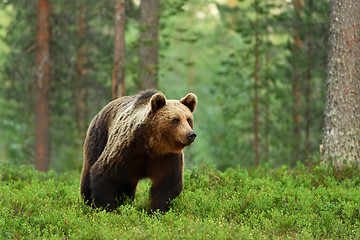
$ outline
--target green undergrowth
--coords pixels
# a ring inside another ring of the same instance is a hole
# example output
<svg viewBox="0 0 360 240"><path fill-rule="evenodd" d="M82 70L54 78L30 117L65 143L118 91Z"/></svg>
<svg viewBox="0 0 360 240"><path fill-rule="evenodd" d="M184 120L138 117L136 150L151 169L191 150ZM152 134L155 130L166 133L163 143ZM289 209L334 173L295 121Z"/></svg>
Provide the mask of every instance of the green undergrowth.
<svg viewBox="0 0 360 240"><path fill-rule="evenodd" d="M309 169L301 165L291 168L284 166L274 170L265 165L250 171L244 168L229 169L223 173L211 167L197 167L191 170L186 170L184 176L184 189L181 195L173 201L171 210L165 214L148 214L150 181L142 181L139 185L135 200L111 213L93 210L83 204L79 195L79 172L69 172L58 174L54 172L40 173L27 166L16 166L3 163L0 167L0 239L327 239L360 239L360 215L359 211L360 195L360 177L358 168L349 168L340 173L320 165Z"/></svg>

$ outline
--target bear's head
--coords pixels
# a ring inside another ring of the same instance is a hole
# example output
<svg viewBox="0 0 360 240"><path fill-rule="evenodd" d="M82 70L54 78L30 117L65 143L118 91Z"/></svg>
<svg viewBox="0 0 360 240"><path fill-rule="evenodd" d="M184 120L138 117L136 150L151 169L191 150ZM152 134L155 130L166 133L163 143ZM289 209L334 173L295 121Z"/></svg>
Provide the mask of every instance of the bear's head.
<svg viewBox="0 0 360 240"><path fill-rule="evenodd" d="M193 130L193 123L194 125L193 115L197 102L197 98L195 94L191 93L188 94L183 98L179 100L167 100L162 93L155 93L150 100L150 109L151 133L150 144L155 151L162 154L171 153L178 153L182 151L184 147L188 146L195 140L196 136L195 132Z"/></svg>

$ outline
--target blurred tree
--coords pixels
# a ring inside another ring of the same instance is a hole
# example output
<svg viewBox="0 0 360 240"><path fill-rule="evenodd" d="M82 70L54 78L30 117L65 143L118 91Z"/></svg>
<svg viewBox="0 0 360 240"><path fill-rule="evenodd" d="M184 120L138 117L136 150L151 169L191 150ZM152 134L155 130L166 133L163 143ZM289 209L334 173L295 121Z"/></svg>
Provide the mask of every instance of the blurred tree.
<svg viewBox="0 0 360 240"><path fill-rule="evenodd" d="M313 0L309 0L304 4L306 4L307 12L306 10L307 18L307 34L306 38L307 42L307 55L306 78L306 91L305 95L306 99L306 111L305 115L306 119L305 134L305 148L306 154L307 164L310 164L310 156L311 152L310 139L311 114L311 92L312 64L312 44L313 38L312 40L313 30L313 20L312 16L313 6Z"/></svg>
<svg viewBox="0 0 360 240"><path fill-rule="evenodd" d="M50 41L50 24L49 20L50 10L50 4L49 0L39 0L38 5L38 19L37 38L36 42L37 46L36 63L36 99L35 122L35 166L37 170L44 171L48 170L49 163L50 149L49 132L50 122L49 99L50 69L50 49L49 45Z"/></svg>
<svg viewBox="0 0 360 240"><path fill-rule="evenodd" d="M264 88L266 97L271 95L270 90L270 86L272 81L270 73L271 48L272 43L270 40L270 32L269 27L267 27L269 23L269 18L271 18L271 15L269 11L265 11L264 22L265 20L265 42L264 42L267 47L265 54L264 71ZM269 129L271 124L270 113L270 101L264 101L264 136L265 140L264 147L264 159L268 164L270 157L270 129ZM265 4L265 8L267 8L269 3Z"/></svg>
<svg viewBox="0 0 360 240"><path fill-rule="evenodd" d="M114 18L115 26L114 54L114 66L112 78L112 100L122 96L125 96L125 28L126 16L125 9L126 3L125 5L125 0L115 0L115 14Z"/></svg>
<svg viewBox="0 0 360 240"><path fill-rule="evenodd" d="M360 71L360 2L357 0L350 0L345 3L340 0L330 0L330 25L328 69L326 106L325 111L325 122L322 155L322 159L324 163L331 164L338 168L351 164L360 164Z"/></svg>
<svg viewBox="0 0 360 240"><path fill-rule="evenodd" d="M305 124L301 121L295 126L295 120L299 120L305 111L301 104L306 90L300 79L304 78L305 71L309 66L311 73L311 91L307 96L311 101L307 117L312 121L308 128L312 135L309 139L309 152L314 155L321 139L321 111L323 104L321 100L324 94L322 88L324 73L324 66L327 57L326 50L327 8L324 0L316 2L310 7L302 1L296 3L301 5L301 14L295 11L295 1L262 1L257 5L258 9L253 8L254 0L245 0L240 2L232 1L217 5L219 10L223 25L230 30L231 34L237 33L238 47L232 46L231 54L223 55L219 69L216 81L219 84L217 90L223 118L222 128L218 129L219 141L213 145L218 145L221 153L218 159L228 159L229 162L223 161L220 168L238 161L242 164L248 164L249 160L255 157L254 146L248 144L254 140L254 124L250 125L247 123L255 121L255 112L248 109L248 105L253 106L256 96L248 93L253 91L248 88L253 72L249 73L249 66L253 66L256 54L253 48L256 34L256 12L258 12L259 29L258 36L258 43L259 79L263 79L258 86L259 115L260 163L265 160L277 164L283 161L294 165L298 160L305 161L305 148L302 143L302 139L306 139ZM319 50L314 53L303 43L308 33L306 31L310 21L314 30L311 36L311 46ZM294 150L297 145L299 150L296 155ZM289 81L289 76L294 76L293 81ZM311 59L311 64L307 63ZM297 75L294 70L298 70ZM231 128L231 133L227 130ZM236 123L233 119L237 119Z"/></svg>
<svg viewBox="0 0 360 240"><path fill-rule="evenodd" d="M79 137L83 140L86 134L88 113L87 99L88 93L88 86L87 81L86 70L84 65L86 60L86 49L85 45L86 29L86 11L87 11L85 2L81 1L78 10L79 14L78 15L78 40L79 42L77 48L77 56L76 77L75 100L76 110L75 108L76 116L76 126L79 133Z"/></svg>
<svg viewBox="0 0 360 240"><path fill-rule="evenodd" d="M215 164L221 169L237 165L254 166L254 114L255 12L258 12L258 78L262 80L258 86L259 154L259 164L266 160L272 165L295 164L298 159L293 158L293 101L292 82L288 76L293 76L291 54L294 32L294 7L291 1L274 0L260 1L256 11L253 0L211 2L207 0L170 0L161 3L159 21L159 62L156 68L157 87L169 97L182 98L187 91L195 91L201 103L195 114L198 137L196 144L186 150L187 164ZM77 115L79 111L75 101L78 94L78 77L83 75L87 90L86 104L89 118L93 117L111 98L112 86L111 78L114 67L114 0L102 2L93 0L87 1L59 0L51 4L51 75L50 100L51 116L50 140L52 147L50 168L58 170L81 168L81 143L83 139L79 136ZM0 84L0 148L4 151L0 157L15 163L28 163L35 155L34 141L35 75L34 67L37 1L17 0L0 3L9 7L13 13L5 37L9 52L2 62ZM312 43L311 64L306 61L306 43L299 57L299 67L304 73L307 66L311 65L310 124L310 155L316 154L322 136L323 112L325 93L323 85L326 63L328 0L313 1L312 14L313 24ZM140 1L126 1L126 93L133 94L141 88L139 76L139 37L145 25L139 23ZM301 22L302 37L304 42L307 35L303 26L308 26L308 4L304 4ZM84 40L80 35L80 11L83 2L86 8ZM301 146L300 160L305 160L305 152ZM301 140L305 136L304 126L301 126ZM83 63L81 59L81 46L84 46ZM81 67L84 75L80 74Z"/></svg>
<svg viewBox="0 0 360 240"><path fill-rule="evenodd" d="M259 98L258 89L260 84L259 73L259 18L259 0L255 0L254 5L255 10L254 37L255 38L254 45L254 99L254 151L255 149L254 156L254 163L255 167L258 167L259 163L259 157L260 153L259 144L259 112L258 108L259 102Z"/></svg>
<svg viewBox="0 0 360 240"><path fill-rule="evenodd" d="M303 52L303 41L301 37L302 35L301 28L302 30L302 16L304 0L293 0L295 14L294 12L294 19L293 17L294 30L292 52L292 70L293 74L292 87L294 100L293 107L293 145L293 155L295 159L299 159L299 152L301 148L301 136L302 124L301 126L302 118L302 83L302 71L301 64Z"/></svg>
<svg viewBox="0 0 360 240"><path fill-rule="evenodd" d="M143 90L157 87L158 67L158 43L159 21L159 0L142 0L140 6L140 30L139 63L139 77L141 84L141 89Z"/></svg>

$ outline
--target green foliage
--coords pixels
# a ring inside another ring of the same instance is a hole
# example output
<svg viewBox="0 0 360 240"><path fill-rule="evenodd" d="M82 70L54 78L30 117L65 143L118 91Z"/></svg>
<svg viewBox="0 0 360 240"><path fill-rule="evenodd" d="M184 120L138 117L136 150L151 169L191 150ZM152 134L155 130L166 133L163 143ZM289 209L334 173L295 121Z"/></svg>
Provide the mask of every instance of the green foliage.
<svg viewBox="0 0 360 240"><path fill-rule="evenodd" d="M292 1L273 0L269 1L247 0L238 1L172 0L161 2L159 44L158 88L170 98L179 99L189 92L197 93L199 103L195 112L195 127L198 137L195 143L185 150L187 166L201 164L216 165L220 170L239 165L253 166L254 152L253 148L254 54L254 24L256 8L259 21L259 97L261 162L267 161L273 166L279 166L285 163L295 165L296 161L306 159L304 150L298 159L293 156L292 112L294 103L292 93L293 62L297 63L304 79L307 67L307 33L312 22L312 49L311 122L310 131L311 155L316 155L322 136L322 118L325 90L323 82L326 69L326 55L328 0L314 1L309 8L310 0L304 1L303 14L295 19ZM78 36L78 17L82 4L86 5L85 71L88 91L88 123L110 99L114 40L113 1L80 1L60 0L52 2L51 27L51 135L51 168L56 170L77 169L81 167L81 148L83 140L78 135L78 130L75 123L76 109L74 102L76 91L76 69L77 49L80 43ZM37 1L19 0L1 2L0 37L0 162L5 160L15 163L33 162L34 149L35 61L35 53ZM126 1L126 94L134 94L139 90L138 69L138 40L141 27L138 23L139 7L134 1ZM294 26L301 26L302 49L298 56L290 55ZM299 141L304 146L304 131ZM301 124L303 130L306 122L304 118ZM305 116L303 107L301 115ZM266 150L269 156L265 157Z"/></svg>
<svg viewBox="0 0 360 240"><path fill-rule="evenodd" d="M310 53L312 64L309 69L312 75L310 107L311 135L311 153L316 153L321 140L322 113L324 104L323 100L324 92L320 90L323 84L326 60L326 37L326 28L327 14L323 12L328 6L322 1L315 1L310 10L309 1L304 1L301 18L295 16L293 2L245 0L232 4L217 4L224 27L237 33L230 38L226 34L225 41L231 50L227 53L220 55L221 61L217 70L215 83L217 87L218 100L221 105L220 126L217 130L217 142L213 142L219 150L213 153L217 158L223 159L219 164L220 169L239 164L252 167L254 155L253 142L254 120L254 69L255 55L254 51L255 39L255 14L257 14L259 27L258 34L259 64L258 75L260 80L259 91L259 105L261 162L268 161L272 164L278 166L285 162L294 166L297 161L306 159L304 147L305 132L302 132L301 139L295 139L293 133L293 121L292 117L294 102L292 91L292 81L295 71L294 66L299 67L302 81L300 88L303 96L301 100L305 107L305 82L306 78L308 42L316 39L320 40L312 42L314 51ZM303 30L300 32L302 43L301 48L296 55L291 52L295 26ZM293 141L299 141L301 145L301 156L296 156L293 152ZM305 128L305 117L301 118L301 129ZM300 116L305 116L305 108L301 108ZM309 31L309 24L312 24L313 30ZM313 39L307 39L309 33ZM268 150L269 157L265 155Z"/></svg>
<svg viewBox="0 0 360 240"><path fill-rule="evenodd" d="M299 163L294 169L283 166L272 171L268 165L261 166L257 169L249 171L244 168L230 168L222 173L213 167L198 167L185 171L184 180L184 189L181 195L173 201L173 206L168 213L149 215L147 211L149 207L148 194L150 181L141 181L134 202L120 207L112 213L93 210L82 203L79 194L79 172L65 172L59 175L54 172L41 173L24 166L19 167L9 164L1 164L0 170L0 238L11 239L70 239L186 239L345 239L360 239L360 214L358 210L360 183L359 168L350 168L339 178L335 170L318 165L310 169Z"/></svg>

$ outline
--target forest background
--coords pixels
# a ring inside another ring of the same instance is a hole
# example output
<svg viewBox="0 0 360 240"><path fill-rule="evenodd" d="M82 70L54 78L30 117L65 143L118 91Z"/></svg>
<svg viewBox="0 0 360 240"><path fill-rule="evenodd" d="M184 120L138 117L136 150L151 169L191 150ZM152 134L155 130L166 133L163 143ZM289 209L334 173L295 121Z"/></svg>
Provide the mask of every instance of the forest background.
<svg viewBox="0 0 360 240"><path fill-rule="evenodd" d="M159 63L157 67L157 88L169 98L178 99L190 92L196 93L199 102L195 114L195 130L198 136L195 143L184 151L187 166L202 164L214 165L221 170L239 165L251 167L266 163L273 167L285 164L293 166L299 161L308 164L319 156L319 146L322 140L326 88L325 87L327 56L329 1L251 0L193 0L170 0L160 2L158 46ZM75 102L79 92L77 68L80 45L84 47L83 70L85 74L87 96L85 121L87 125L98 111L111 100L114 51L114 1L81 1L59 0L51 2L50 24L51 28L50 41L51 71L50 76L50 168L59 171L73 169L80 170L82 165L82 147L84 132L78 119L79 107ZM37 1L21 0L11 1L1 0L0 6L0 161L18 164L34 164L35 152L34 130L36 89L35 64L36 57ZM139 21L139 1L126 1L126 44L125 83L127 95L134 94L142 88L139 77L139 44L142 27ZM85 34L81 38L79 31L79 18L86 22Z"/></svg>

